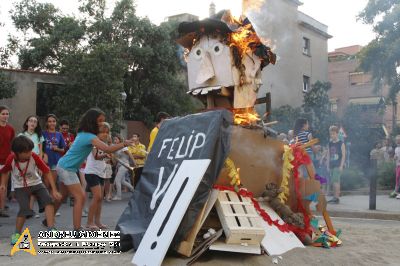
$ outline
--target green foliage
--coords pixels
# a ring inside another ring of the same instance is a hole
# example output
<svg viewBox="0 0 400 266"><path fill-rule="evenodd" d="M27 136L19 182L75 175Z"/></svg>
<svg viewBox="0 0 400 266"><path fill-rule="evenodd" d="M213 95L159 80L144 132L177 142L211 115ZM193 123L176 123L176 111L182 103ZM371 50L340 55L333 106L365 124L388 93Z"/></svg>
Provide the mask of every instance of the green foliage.
<svg viewBox="0 0 400 266"><path fill-rule="evenodd" d="M301 108L297 107L298 108L294 108L289 105L285 105L278 108L272 110L271 118L271 122L272 121L276 120L280 122L274 126L274 129L280 132L287 134L289 130L292 130L295 122L301 115Z"/></svg>
<svg viewBox="0 0 400 266"><path fill-rule="evenodd" d="M393 189L395 186L395 175L396 163L394 162L386 162L382 164L382 165L378 167L377 176L378 184L384 189Z"/></svg>
<svg viewBox="0 0 400 266"><path fill-rule="evenodd" d="M347 136L348 136L347 141L351 142L350 152L351 152L350 158L351 162L350 164L358 167L366 172L370 164L370 152L373 148L376 142L384 138L384 133L380 127L375 127L371 124L370 119L370 113L366 112L361 108L363 106L349 105L345 111L342 122L343 126L346 130Z"/></svg>
<svg viewBox="0 0 400 266"><path fill-rule="evenodd" d="M30 36L21 41L17 50L20 64L23 69L45 70L59 73L65 77L65 89L62 94L54 96L55 113L62 117L66 117L73 121L89 108L96 106L104 110L112 121L117 122L122 116L119 110L123 110L124 118L144 121L150 125L158 111L166 111L173 115L180 115L193 111L194 106L190 96L186 95L186 81L180 77L181 70L176 53L176 46L169 33L174 29L168 23L157 27L147 19L137 18L134 2L130 0L121 0L116 3L111 15L105 15L105 0L81 0L80 13L77 17L65 16L50 3L39 3L34 0L24 0L17 4L12 12L12 18L17 29ZM120 100L123 92L127 95L125 103Z"/></svg>
<svg viewBox="0 0 400 266"><path fill-rule="evenodd" d="M337 122L336 116L330 111L329 97L327 92L331 87L330 83L317 81L309 92L304 94L304 96L302 108L294 108L288 105L285 105L272 110L271 119L279 121L279 123L274 127L277 131L286 133L293 128L296 120L301 117L306 118L309 122L313 133L313 137L319 138L321 144L326 145L329 139L329 126Z"/></svg>
<svg viewBox="0 0 400 266"><path fill-rule="evenodd" d="M364 187L367 183L367 179L364 177L365 175L359 168L355 167L351 167L349 168L345 168L342 173L341 180L341 189L345 191L358 189L359 188Z"/></svg>
<svg viewBox="0 0 400 266"><path fill-rule="evenodd" d="M0 73L0 99L8 98L12 98L16 93L15 83L11 81L7 75L5 73L1 72Z"/></svg>
<svg viewBox="0 0 400 266"><path fill-rule="evenodd" d="M399 31L400 11L400 2L396 0L369 0L363 11L359 14L359 18L365 23L373 25L373 29L376 35L375 39L368 44L361 52L361 63L360 67L364 70L372 73L376 90L380 90L385 85L389 86L388 102L396 105L397 101L396 97L400 89L400 71L398 70L400 65L400 36Z"/></svg>
<svg viewBox="0 0 400 266"><path fill-rule="evenodd" d="M322 144L327 144L329 137L329 126L336 122L336 118L330 110L330 105L329 100L328 91L331 87L331 83L317 81L312 87L311 91L305 94L303 102L304 116L308 119L311 126L313 132L313 136L319 139Z"/></svg>

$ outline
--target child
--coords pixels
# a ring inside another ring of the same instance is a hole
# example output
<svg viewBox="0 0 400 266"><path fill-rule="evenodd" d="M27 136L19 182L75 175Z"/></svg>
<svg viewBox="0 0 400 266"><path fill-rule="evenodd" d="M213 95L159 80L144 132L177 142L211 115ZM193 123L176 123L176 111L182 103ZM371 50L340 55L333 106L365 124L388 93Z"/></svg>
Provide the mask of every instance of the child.
<svg viewBox="0 0 400 266"><path fill-rule="evenodd" d="M141 143L140 142L140 136L137 132L132 135L132 140L135 142L130 146L128 148L129 152L131 153L135 161L136 166L134 170L134 173L133 178L134 176L133 184L134 188L136 187L137 183L138 183L144 167L147 154L145 145Z"/></svg>
<svg viewBox="0 0 400 266"><path fill-rule="evenodd" d="M312 139L312 135L309 131L309 124L307 119L303 118L300 118L296 120L294 127L294 138L292 139L292 143L304 144L308 142ZM300 170L301 176L305 178L309 176L308 172L305 166L303 165L302 165L299 170ZM310 157L312 160L313 154L312 147L307 147L305 149L307 153ZM311 162L311 166L314 167L312 163Z"/></svg>
<svg viewBox="0 0 400 266"><path fill-rule="evenodd" d="M109 158L109 155L94 147L92 151L87 158L87 160L84 172L85 172L85 178L87 183L87 187L89 188L93 195L93 197L89 208L88 217L86 228L92 231L97 230L103 229L107 229L108 227L100 222L101 211L102 207L103 191L104 179L106 172L106 163L104 159ZM110 126L107 122L103 122L99 130L98 138L106 143L109 135L110 130Z"/></svg>
<svg viewBox="0 0 400 266"><path fill-rule="evenodd" d="M339 140L339 134L338 136L339 131L338 127L332 125L329 129L330 137L328 157L328 168L330 172L331 178L330 180L333 186L333 194L334 194L332 199L328 201L328 203L333 203L337 204L341 201L339 200L340 194L340 180L343 169L346 156L345 146L343 142Z"/></svg>
<svg viewBox="0 0 400 266"><path fill-rule="evenodd" d="M15 132L12 126L8 125L8 121L10 113L8 106L2 105L0 107L0 165L0 170L6 162L6 160L11 152L11 142L15 136ZM7 195L7 190L3 191L5 192L0 193L0 217L10 217L5 210L5 206Z"/></svg>
<svg viewBox="0 0 400 266"><path fill-rule="evenodd" d="M15 233L11 237L11 245L14 245L18 241L27 215L32 215L33 211L30 209L29 202L30 196L34 194L43 207L44 205L48 228L54 231L54 213L53 202L46 188L43 184L39 175L36 170L37 167L43 174L50 184L53 198L58 200L61 199L61 195L57 190L49 169L39 156L32 152L34 144L30 139L24 136L18 136L13 140L11 148L14 154L10 154L4 166L0 171L1 175L1 183L0 190L5 192L8 180L8 175L11 171L11 176L14 182L14 187L17 201L18 201L20 209L17 216Z"/></svg>
<svg viewBox="0 0 400 266"><path fill-rule="evenodd" d="M104 197L107 202L110 202L112 198L112 191L113 179L112 181L113 173L113 167L112 156L108 157L110 158L105 158L106 166L106 168L104 180ZM110 145L112 144L112 139L110 135L110 133L107 137L107 144Z"/></svg>
<svg viewBox="0 0 400 266"><path fill-rule="evenodd" d="M64 153L69 149L73 142L75 138L73 134L69 132L69 122L66 120L62 120L60 123L60 133L61 133L66 146L65 148L65 152Z"/></svg>
<svg viewBox="0 0 400 266"><path fill-rule="evenodd" d="M18 135L23 135L31 139L34 144L33 152L37 154L42 160L43 158L43 146L44 138L42 134L42 130L39 123L38 122L38 117L34 115L30 115L32 116L28 116L23 125L23 132Z"/></svg>
<svg viewBox="0 0 400 266"><path fill-rule="evenodd" d="M400 199L400 135L397 135L395 139L396 143L395 153L396 169L395 189L391 194L391 197L395 197L398 199Z"/></svg>
<svg viewBox="0 0 400 266"><path fill-rule="evenodd" d="M308 120L303 118L300 118L296 120L294 127L294 137L293 141L294 141L300 144L304 144L308 142L312 139L312 135L309 131L309 125ZM312 157L313 152L311 147L306 147L306 152Z"/></svg>
<svg viewBox="0 0 400 266"><path fill-rule="evenodd" d="M73 226L74 230L82 230L81 223L82 211L85 200L85 195L80 183L77 173L80 166L88 156L92 150L93 146L108 153L112 153L129 145L133 142L128 140L120 144L109 146L102 141L96 136L99 132L99 127L105 120L105 113L98 109L94 108L88 110L80 119L78 127L78 133L75 140L70 148L64 156L59 161L57 167L57 172L60 178L62 191L63 200L70 193L74 199L73 214ZM55 205L56 211L60 206L62 201L57 201ZM42 224L46 225L46 220L44 220Z"/></svg>
<svg viewBox="0 0 400 266"><path fill-rule="evenodd" d="M18 135L23 135L29 138L34 144L33 152L38 155L42 160L43 158L43 146L44 139L42 135L42 131L39 123L38 122L38 117L34 115L30 115L32 116L28 116L23 125L23 132ZM32 210L33 208L35 198L32 194L30 201L30 206ZM39 207L39 212L43 211L44 210L40 210L44 207L40 206ZM39 214L35 214L35 218L40 218Z"/></svg>
<svg viewBox="0 0 400 266"><path fill-rule="evenodd" d="M45 153L47 156L47 163L51 170L53 178L56 183L57 179L57 174L56 167L59 160L64 153L66 146L63 138L61 133L56 131L57 121L57 117L53 114L49 114L46 118L46 131L42 132L45 140Z"/></svg>
<svg viewBox="0 0 400 266"><path fill-rule="evenodd" d="M116 157L118 163L116 177L115 176L116 195L111 199L114 200L122 200L122 193L121 186L123 185L127 187L132 193L134 189L133 186L129 182L125 180L125 178L129 172L127 171L129 171L125 166L125 165L129 165L129 160L130 158L133 162L135 161L132 154L128 151L128 148L123 148L125 149L120 150L115 153L115 159ZM124 141L122 137L118 135L114 137L114 143L120 143Z"/></svg>

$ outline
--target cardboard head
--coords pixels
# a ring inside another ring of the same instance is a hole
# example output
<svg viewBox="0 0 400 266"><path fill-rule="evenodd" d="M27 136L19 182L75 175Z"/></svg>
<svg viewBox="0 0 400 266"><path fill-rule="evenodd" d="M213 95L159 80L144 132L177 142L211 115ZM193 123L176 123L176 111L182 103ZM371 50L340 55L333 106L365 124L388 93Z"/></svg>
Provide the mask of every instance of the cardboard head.
<svg viewBox="0 0 400 266"><path fill-rule="evenodd" d="M244 99L234 99L233 104L235 108L253 107L258 88L261 84L261 72L262 68L270 63L275 63L275 56L268 47L263 44L247 18L237 20L232 17L229 11L221 11L215 17L193 22L184 22L179 25L178 30L181 37L176 41L181 45L188 49L187 60L189 87L189 92L195 95L203 95L216 92L220 95L223 88L229 88L234 91L233 97L241 97Z"/></svg>

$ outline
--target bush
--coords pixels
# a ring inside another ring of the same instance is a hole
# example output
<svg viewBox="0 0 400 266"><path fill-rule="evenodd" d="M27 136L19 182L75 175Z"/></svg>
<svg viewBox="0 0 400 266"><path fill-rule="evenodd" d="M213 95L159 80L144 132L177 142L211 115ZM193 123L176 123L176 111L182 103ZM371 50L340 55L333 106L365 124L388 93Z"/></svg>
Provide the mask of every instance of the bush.
<svg viewBox="0 0 400 266"><path fill-rule="evenodd" d="M355 167L352 167L344 169L341 178L341 190L352 190L364 187L367 181L365 177L364 178L364 173L359 169Z"/></svg>
<svg viewBox="0 0 400 266"><path fill-rule="evenodd" d="M380 187L384 189L393 189L395 186L395 170L396 166L395 162L385 162L380 166L378 167L377 174L377 180Z"/></svg>

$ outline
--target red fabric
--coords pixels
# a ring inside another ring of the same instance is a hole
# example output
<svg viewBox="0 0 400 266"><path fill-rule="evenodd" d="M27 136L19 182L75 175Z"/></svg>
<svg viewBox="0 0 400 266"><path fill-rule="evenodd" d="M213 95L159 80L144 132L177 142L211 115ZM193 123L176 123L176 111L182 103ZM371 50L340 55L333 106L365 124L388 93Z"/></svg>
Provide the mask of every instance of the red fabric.
<svg viewBox="0 0 400 266"><path fill-rule="evenodd" d="M33 152L32 153L32 157L34 160L36 165L40 171L44 174L48 173L49 171L50 173L50 169L47 165L40 157L41 156L39 156Z"/></svg>
<svg viewBox="0 0 400 266"><path fill-rule="evenodd" d="M308 154L300 146L295 144L291 146L294 158L294 160L290 163L294 166L293 169L293 175L295 183L295 191L297 200L298 208L302 213L304 217L304 228L300 228L296 226L289 224L280 224L278 220L273 220L260 206L258 202L254 198L252 193L244 189L240 189L237 193L233 187L223 186L218 185L214 185L214 189L232 191L242 196L250 198L255 208L260 215L269 225L273 225L277 227L280 231L285 232L293 231L302 241L306 235L311 235L312 232L310 224L310 219L302 203L302 199L299 188L299 166L305 164L310 164L311 160Z"/></svg>
<svg viewBox="0 0 400 266"><path fill-rule="evenodd" d="M10 155L11 151L11 143L13 139L15 136L15 132L13 128L9 125L4 126L0 126L0 164L3 165L5 164L8 156Z"/></svg>
<svg viewBox="0 0 400 266"><path fill-rule="evenodd" d="M64 156L69 149L75 139L74 135L68 132L66 133L61 132L63 138L66 146L65 148L65 152L64 150L63 154Z"/></svg>
<svg viewBox="0 0 400 266"><path fill-rule="evenodd" d="M5 164L4 164L3 168L0 169L0 173L6 173L11 171L12 169L12 163L15 157L14 153L10 153L6 160Z"/></svg>
<svg viewBox="0 0 400 266"><path fill-rule="evenodd" d="M300 184L299 175L299 167L302 165L306 164L306 165L311 163L311 160L309 156L305 151L300 145L292 145L291 147L293 154L294 158L291 163L293 166L293 174L295 189L296 196L298 208L302 213L304 217L304 222L305 226L304 229L298 228L296 226L296 230L293 231L298 237L303 238L305 234L312 235L312 230L310 224L310 218L308 214L303 205L303 200L299 188Z"/></svg>

